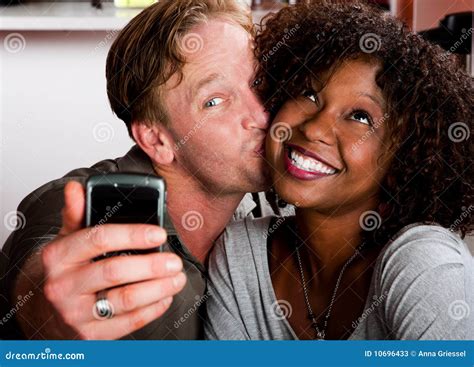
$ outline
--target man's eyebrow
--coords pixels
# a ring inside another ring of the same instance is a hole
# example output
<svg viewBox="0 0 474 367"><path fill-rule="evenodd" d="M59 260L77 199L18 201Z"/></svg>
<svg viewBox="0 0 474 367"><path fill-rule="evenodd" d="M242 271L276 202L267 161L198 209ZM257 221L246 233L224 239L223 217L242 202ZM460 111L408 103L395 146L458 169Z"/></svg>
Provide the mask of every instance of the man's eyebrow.
<svg viewBox="0 0 474 367"><path fill-rule="evenodd" d="M222 79L221 75L217 73L213 73L198 81L200 82L197 82L193 89L193 96L195 96L199 91L201 89L208 84L209 84L217 80Z"/></svg>
<svg viewBox="0 0 474 367"><path fill-rule="evenodd" d="M385 109L384 103L381 99L376 97L369 93L362 92L357 95L362 96L364 96L369 98L370 99L375 103L383 110Z"/></svg>

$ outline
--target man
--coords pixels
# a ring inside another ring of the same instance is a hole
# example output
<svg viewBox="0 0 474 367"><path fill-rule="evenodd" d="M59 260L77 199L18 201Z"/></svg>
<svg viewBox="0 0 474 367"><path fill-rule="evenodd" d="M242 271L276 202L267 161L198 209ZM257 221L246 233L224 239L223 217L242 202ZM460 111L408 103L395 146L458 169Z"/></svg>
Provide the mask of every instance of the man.
<svg viewBox="0 0 474 367"><path fill-rule="evenodd" d="M124 122L137 145L121 159L102 161L90 168L78 169L39 188L23 200L18 209L26 218L26 226L14 232L4 246L3 261L7 263L4 279L6 298L18 324L11 322L6 325L18 333L12 337L58 339L114 339L118 338L163 339L192 339L201 337L202 325L200 309L205 300L205 260L214 242L230 220L253 214L261 215L270 214L269 207L255 204L250 193L267 189L268 180L262 155L264 138L268 127L268 117L253 90L255 66L252 49L250 13L235 0L177 0L160 2L144 10L125 27L112 46L107 59L107 90L112 109ZM88 175L112 172L135 172L163 177L167 183L168 241L163 245L168 252L133 256L120 256L94 262L90 261L105 252L127 249L150 248L165 243L166 232L157 226L104 224L93 230L82 227L85 201L83 185ZM98 293L103 295L106 289L104 302L114 317L105 319L98 317ZM23 297L21 307L14 306ZM199 225L190 225L194 219Z"/></svg>

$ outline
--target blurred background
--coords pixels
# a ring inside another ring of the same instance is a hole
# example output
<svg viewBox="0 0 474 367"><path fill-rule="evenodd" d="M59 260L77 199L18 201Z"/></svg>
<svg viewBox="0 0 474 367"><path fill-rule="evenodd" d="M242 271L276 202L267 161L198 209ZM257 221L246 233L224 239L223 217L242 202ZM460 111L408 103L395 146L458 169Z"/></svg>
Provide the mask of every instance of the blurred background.
<svg viewBox="0 0 474 367"><path fill-rule="evenodd" d="M43 2L43 1L0 0L0 221L0 248L13 228L18 225L16 209L22 198L39 186L76 168L91 165L100 160L123 156L133 144L123 123L111 113L106 95L105 66L107 52L120 29L144 7L152 4L155 0L119 0L104 2L97 0ZM474 6L473 0L373 0L387 11L403 19L411 28L438 43L448 52L457 54L471 74L473 69L472 52L472 13ZM266 13L294 4L296 0L278 1L255 0L246 2L252 7L254 20L258 22ZM474 241L470 240L470 247L474 249Z"/></svg>

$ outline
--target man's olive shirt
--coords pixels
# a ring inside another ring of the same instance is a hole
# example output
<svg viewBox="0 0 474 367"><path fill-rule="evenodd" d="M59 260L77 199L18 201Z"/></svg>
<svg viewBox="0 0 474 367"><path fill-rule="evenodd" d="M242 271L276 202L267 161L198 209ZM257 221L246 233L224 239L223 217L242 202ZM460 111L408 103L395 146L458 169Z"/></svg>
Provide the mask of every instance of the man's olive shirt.
<svg viewBox="0 0 474 367"><path fill-rule="evenodd" d="M92 175L112 173L136 173L157 176L149 158L136 144L125 156L101 161L89 168L80 168L72 171L63 177L47 183L34 191L22 200L17 210L22 217L21 225L8 238L0 254L0 315L6 315L10 317L0 319L0 338L5 339L24 339L15 317L19 306L19 299L12 299L13 288L18 274L26 259L41 246L52 240L58 233L62 223L61 210L64 204L64 185L71 180L80 181L84 186L88 177ZM205 317L203 313L205 302L208 297L206 293L206 269L188 250L178 237L169 219L165 226L168 232L168 242L164 245L164 250L174 252L182 258L187 279L187 283L182 291L174 296L173 303L164 315L122 339L201 339L203 335L203 324ZM247 217L262 217L270 215L284 215L291 214L291 208L280 208L275 202L273 196L263 193L245 194L232 219L237 220ZM32 292L40 292L42 288L38 287Z"/></svg>

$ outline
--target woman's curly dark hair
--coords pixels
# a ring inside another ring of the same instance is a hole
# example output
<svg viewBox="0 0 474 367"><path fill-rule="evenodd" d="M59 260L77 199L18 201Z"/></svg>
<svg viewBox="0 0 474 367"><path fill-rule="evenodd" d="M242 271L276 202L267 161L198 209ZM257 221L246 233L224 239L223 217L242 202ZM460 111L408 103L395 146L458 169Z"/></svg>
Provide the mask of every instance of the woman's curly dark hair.
<svg viewBox="0 0 474 367"><path fill-rule="evenodd" d="M364 58L377 61L381 65L375 81L381 89L387 105L386 115L387 139L389 149L394 155L380 191L382 206L388 209L379 211L383 224L369 235L375 243L385 243L403 227L416 222L435 223L460 233L462 237L473 230L473 161L472 126L474 107L474 93L472 79L462 70L457 59L409 30L404 24L374 6L355 1L338 1L320 0L285 8L264 18L256 37L256 53L260 66L258 77L261 81L258 88L266 107L273 116L288 99L298 96L311 86L315 76L334 71L343 62L351 59Z"/></svg>

